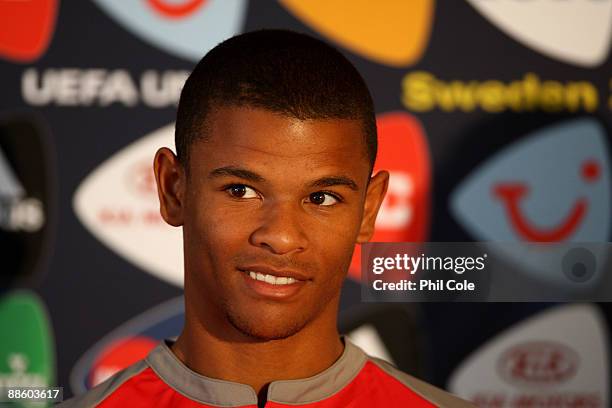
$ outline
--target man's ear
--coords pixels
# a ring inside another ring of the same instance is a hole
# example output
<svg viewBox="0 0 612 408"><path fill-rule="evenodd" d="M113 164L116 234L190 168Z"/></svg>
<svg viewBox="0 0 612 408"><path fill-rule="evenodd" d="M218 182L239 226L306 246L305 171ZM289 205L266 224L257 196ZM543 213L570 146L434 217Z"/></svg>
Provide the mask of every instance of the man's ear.
<svg viewBox="0 0 612 408"><path fill-rule="evenodd" d="M371 177L367 188L361 227L357 239L357 243L364 243L370 240L375 230L375 220L386 193L389 180L389 173L386 171L379 171L375 176Z"/></svg>
<svg viewBox="0 0 612 408"><path fill-rule="evenodd" d="M154 160L154 171L160 205L160 212L163 219L169 224L173 226L179 226L183 225L184 195L186 181L184 168L174 153L169 149L164 147L159 149L156 153Z"/></svg>

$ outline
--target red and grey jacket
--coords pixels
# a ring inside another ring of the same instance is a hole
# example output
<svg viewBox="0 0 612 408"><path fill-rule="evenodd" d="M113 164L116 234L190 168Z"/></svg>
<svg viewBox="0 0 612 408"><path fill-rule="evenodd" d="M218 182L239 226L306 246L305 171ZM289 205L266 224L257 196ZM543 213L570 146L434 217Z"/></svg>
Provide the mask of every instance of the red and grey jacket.
<svg viewBox="0 0 612 408"><path fill-rule="evenodd" d="M344 337L345 347L343 354L331 367L312 377L296 380L274 381L268 386L266 408L293 408L297 406L322 408L337 407L402 407L419 408L448 407L452 408L473 407L475 406L398 370L385 361L370 357L358 347ZM61 408L84 407L175 407L179 408L204 407L232 407L257 408L257 395L249 385L210 378L198 374L188 368L174 355L166 340L153 350L146 358L116 374L104 382L83 394L60 404Z"/></svg>

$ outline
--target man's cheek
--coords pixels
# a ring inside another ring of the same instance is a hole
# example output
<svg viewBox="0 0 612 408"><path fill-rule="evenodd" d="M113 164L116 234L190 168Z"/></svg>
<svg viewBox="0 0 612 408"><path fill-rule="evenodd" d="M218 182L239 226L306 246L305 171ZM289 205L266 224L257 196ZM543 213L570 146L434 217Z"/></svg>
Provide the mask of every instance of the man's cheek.
<svg viewBox="0 0 612 408"><path fill-rule="evenodd" d="M328 241L324 248L315 249L321 255L322 263L320 266L321 271L320 272L324 274L323 280L332 286L340 285L344 279L350 263L355 242L346 240L346 235L343 240Z"/></svg>
<svg viewBox="0 0 612 408"><path fill-rule="evenodd" d="M230 243L239 239L243 232L244 226L241 226L240 223L236 222L233 220L222 220L217 223L219 224L214 224L209 223L206 229L205 234L209 235L212 241L221 245Z"/></svg>
<svg viewBox="0 0 612 408"><path fill-rule="evenodd" d="M213 240L230 239L241 234L245 227L247 217L242 213L237 213L226 206L221 202L212 202L208 205L202 206L197 213L197 222L201 234L209 235Z"/></svg>

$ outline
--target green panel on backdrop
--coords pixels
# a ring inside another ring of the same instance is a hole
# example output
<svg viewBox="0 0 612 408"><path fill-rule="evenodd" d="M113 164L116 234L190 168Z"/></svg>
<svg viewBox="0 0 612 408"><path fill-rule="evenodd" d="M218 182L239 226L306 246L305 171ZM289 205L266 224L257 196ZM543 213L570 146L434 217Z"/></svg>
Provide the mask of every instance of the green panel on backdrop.
<svg viewBox="0 0 612 408"><path fill-rule="evenodd" d="M0 387L36 387L53 386L55 381L55 366L54 343L48 313L41 299L34 292L23 290L10 292L0 298ZM22 406L46 406L39 403L35 404L31 403Z"/></svg>

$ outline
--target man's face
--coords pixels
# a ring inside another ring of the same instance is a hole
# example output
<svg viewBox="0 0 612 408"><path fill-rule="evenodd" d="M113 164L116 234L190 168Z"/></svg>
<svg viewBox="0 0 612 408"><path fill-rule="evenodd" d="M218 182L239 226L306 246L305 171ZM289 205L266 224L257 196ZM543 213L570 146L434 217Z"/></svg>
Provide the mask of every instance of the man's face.
<svg viewBox="0 0 612 408"><path fill-rule="evenodd" d="M361 122L354 120L300 120L261 109L242 107L224 107L210 113L207 119L207 140L195 142L190 149L190 171L176 183L180 206L170 223L183 226L186 277L185 286L187 303L206 310L196 312L219 325L225 323L253 339L274 339L288 337L317 319L335 319L340 289L350 262L355 242L369 240L375 216L386 187L386 173L374 182L376 191L368 193L369 168ZM174 215L164 214L167 220Z"/></svg>

